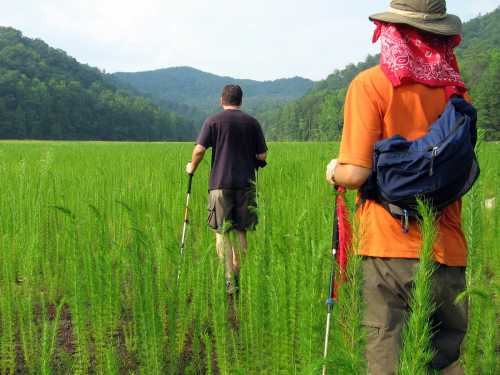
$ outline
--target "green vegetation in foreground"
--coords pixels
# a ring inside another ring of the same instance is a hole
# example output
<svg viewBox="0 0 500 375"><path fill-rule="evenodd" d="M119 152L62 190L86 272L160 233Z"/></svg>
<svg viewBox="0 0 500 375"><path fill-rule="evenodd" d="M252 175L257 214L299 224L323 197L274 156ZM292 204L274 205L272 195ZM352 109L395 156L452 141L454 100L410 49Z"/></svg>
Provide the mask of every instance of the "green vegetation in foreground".
<svg viewBox="0 0 500 375"><path fill-rule="evenodd" d="M91 143L9 142L0 144L0 346L0 374L48 374L318 374L321 368L329 268L333 193L324 181L324 167L337 149L334 143L271 143L270 164L259 176L260 223L257 232L250 236L250 255L242 262L241 299L227 303L222 268L215 255L213 235L205 226L208 164L203 164L194 181L189 232L184 260L179 258L179 243L187 178L183 171L193 145L174 143ZM483 204L486 198L499 197L499 145L483 144L480 153L483 176L464 202L464 228L471 247L468 274L468 292L461 297L470 300L471 321L463 358L468 375L498 373L500 262L498 255L500 208L489 210ZM363 374L364 368L361 322L359 258L350 259L350 282L341 290L333 321L328 362L329 374ZM413 374L420 349L408 340L402 374ZM411 321L415 332L425 332L425 310ZM425 308L425 292L417 302ZM177 285L178 266L182 271Z"/></svg>

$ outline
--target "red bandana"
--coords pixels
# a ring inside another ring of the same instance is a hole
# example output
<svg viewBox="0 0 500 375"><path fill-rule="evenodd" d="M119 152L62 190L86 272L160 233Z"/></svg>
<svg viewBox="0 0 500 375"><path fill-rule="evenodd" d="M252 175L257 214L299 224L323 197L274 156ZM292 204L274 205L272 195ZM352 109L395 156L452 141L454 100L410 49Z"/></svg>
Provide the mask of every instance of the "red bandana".
<svg viewBox="0 0 500 375"><path fill-rule="evenodd" d="M453 49L460 44L461 38L457 35L446 39L429 33L421 33L416 29L405 25L376 22L377 27L373 36L374 43L381 39L381 53L380 64L383 71L395 88L409 82L418 83L433 87L444 87L447 98L455 94L462 95L468 90L461 78L456 58Z"/></svg>

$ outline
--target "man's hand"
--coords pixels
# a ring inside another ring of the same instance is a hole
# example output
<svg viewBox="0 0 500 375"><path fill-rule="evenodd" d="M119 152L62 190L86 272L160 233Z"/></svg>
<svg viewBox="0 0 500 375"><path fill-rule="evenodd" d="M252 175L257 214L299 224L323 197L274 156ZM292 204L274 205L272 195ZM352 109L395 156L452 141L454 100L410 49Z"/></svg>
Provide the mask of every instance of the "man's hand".
<svg viewBox="0 0 500 375"><path fill-rule="evenodd" d="M194 174L194 168L192 163L191 161L187 163L186 168L186 172L189 176L190 175Z"/></svg>
<svg viewBox="0 0 500 375"><path fill-rule="evenodd" d="M265 160L261 160L257 159L255 161L255 169L263 168L267 166L267 162Z"/></svg>
<svg viewBox="0 0 500 375"><path fill-rule="evenodd" d="M267 152L263 152L265 153L258 154L256 155L256 159L262 161L266 161L267 157Z"/></svg>
<svg viewBox="0 0 500 375"><path fill-rule="evenodd" d="M330 161L331 162L327 165L326 174L326 179L329 184L334 185L336 184L334 175L335 173L335 169L337 165L337 159L334 159Z"/></svg>

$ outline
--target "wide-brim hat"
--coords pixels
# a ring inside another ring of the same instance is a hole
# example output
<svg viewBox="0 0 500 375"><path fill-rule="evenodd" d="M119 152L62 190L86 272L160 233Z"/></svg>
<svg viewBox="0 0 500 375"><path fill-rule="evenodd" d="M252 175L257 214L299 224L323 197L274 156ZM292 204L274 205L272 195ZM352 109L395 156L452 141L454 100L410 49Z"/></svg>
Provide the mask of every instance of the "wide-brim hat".
<svg viewBox="0 0 500 375"><path fill-rule="evenodd" d="M458 16L447 14L446 4L446 0L392 0L388 11L372 15L368 18L373 21L376 20L389 23L406 24L421 30L436 34L449 36L462 34L462 22Z"/></svg>

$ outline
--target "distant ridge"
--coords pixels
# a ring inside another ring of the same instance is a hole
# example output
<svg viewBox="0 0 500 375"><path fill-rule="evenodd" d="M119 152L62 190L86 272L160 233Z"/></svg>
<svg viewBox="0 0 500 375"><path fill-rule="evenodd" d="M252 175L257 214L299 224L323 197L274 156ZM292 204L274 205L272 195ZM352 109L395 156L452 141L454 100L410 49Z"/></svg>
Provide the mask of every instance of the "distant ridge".
<svg viewBox="0 0 500 375"><path fill-rule="evenodd" d="M302 96L306 94L314 85L313 81L298 77L280 79L272 81L259 81L247 79L241 79L225 76L220 76L190 67L181 66L150 71L132 73L120 72L111 75L124 85L130 87L147 96L165 108L189 117L195 121L200 122L212 112L218 110L220 93L223 86L230 83L239 84L244 90L244 109L251 113L258 113Z"/></svg>

